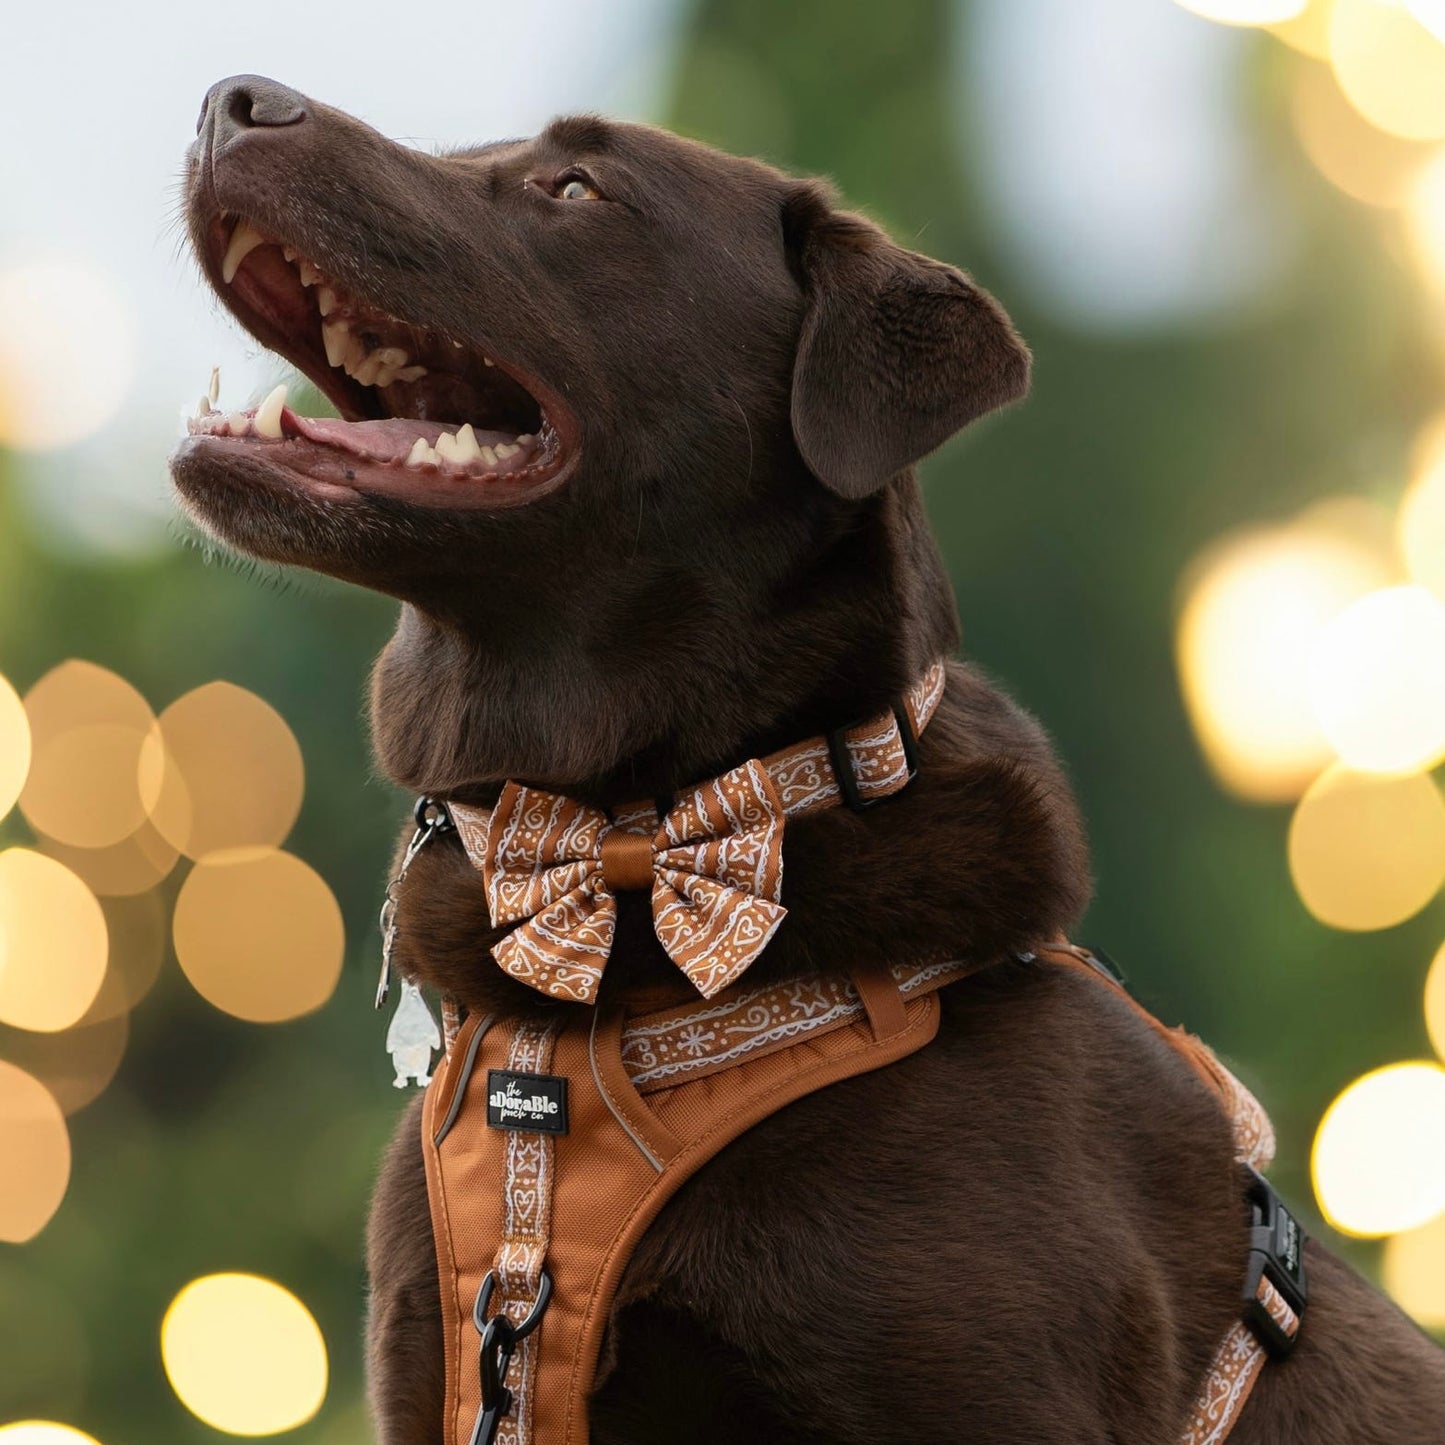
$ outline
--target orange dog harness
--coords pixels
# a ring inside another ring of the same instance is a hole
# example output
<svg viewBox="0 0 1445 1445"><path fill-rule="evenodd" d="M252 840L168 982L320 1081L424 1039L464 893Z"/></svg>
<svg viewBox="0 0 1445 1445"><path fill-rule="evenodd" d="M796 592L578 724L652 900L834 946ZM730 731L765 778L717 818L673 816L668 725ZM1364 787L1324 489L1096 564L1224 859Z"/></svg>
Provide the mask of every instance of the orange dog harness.
<svg viewBox="0 0 1445 1445"><path fill-rule="evenodd" d="M509 1023L473 1016L454 1032L424 1101L423 1144L441 1287L446 1373L444 1440L455 1445L586 1445L587 1409L604 1332L624 1269L645 1230L681 1185L732 1140L792 1101L831 1083L885 1066L922 1048L935 1037L941 1016L937 990L975 970L952 962L755 987L737 983L715 997L628 1018L616 1007L595 1010L588 1019ZM1262 1178L1249 1197L1255 1213L1245 1315L1222 1343L1183 1439L1185 1445L1218 1445L1232 1428L1268 1355L1286 1353L1298 1331L1304 1300L1302 1233ZM1200 1041L1153 1020L1085 950L1061 944L1042 948L1039 956L1104 980L1152 1024L1213 1090L1234 1124L1238 1157L1253 1169L1268 1164L1273 1134L1258 1103Z"/></svg>

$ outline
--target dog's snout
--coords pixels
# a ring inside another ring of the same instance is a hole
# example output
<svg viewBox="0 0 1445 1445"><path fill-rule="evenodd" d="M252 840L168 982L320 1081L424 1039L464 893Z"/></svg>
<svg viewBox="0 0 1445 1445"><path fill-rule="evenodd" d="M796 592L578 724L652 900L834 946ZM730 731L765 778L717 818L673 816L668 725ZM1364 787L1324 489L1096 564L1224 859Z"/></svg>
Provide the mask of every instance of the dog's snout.
<svg viewBox="0 0 1445 1445"><path fill-rule="evenodd" d="M253 129L287 127L303 122L308 116L308 101L300 93L267 78L253 75L238 75L220 81L208 91L197 124L197 134L201 134L209 121L213 131L212 146L219 149L240 134Z"/></svg>

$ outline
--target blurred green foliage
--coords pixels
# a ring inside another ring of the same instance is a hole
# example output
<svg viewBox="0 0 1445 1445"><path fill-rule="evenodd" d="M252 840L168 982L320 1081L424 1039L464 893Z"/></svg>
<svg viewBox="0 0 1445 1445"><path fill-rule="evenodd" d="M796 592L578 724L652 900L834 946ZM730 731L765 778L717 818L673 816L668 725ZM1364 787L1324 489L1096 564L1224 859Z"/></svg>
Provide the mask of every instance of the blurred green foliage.
<svg viewBox="0 0 1445 1445"><path fill-rule="evenodd" d="M823 172L906 243L967 268L1005 300L1036 353L1035 393L1023 408L981 424L925 467L926 490L964 616L965 650L1046 722L1071 770L1091 825L1100 887L1082 938L1107 947L1152 1008L1208 1037L1261 1092L1282 1134L1277 1178L1309 1215L1308 1144L1323 1106L1362 1069L1428 1051L1419 998L1426 963L1442 935L1441 907L1382 935L1339 935L1312 921L1294 896L1285 863L1286 810L1233 803L1207 777L1180 704L1171 651L1179 575L1201 544L1240 521L1288 514L1310 499L1400 476L1407 444L1432 401L1408 284L1385 255L1373 226L1293 157L1277 168L1308 233L1302 263L1270 304L1227 325L1126 341L1070 332L1022 304L980 212L949 98L949 6L929 0L708 1L699 7L679 62L669 120L684 132L806 172ZM215 1440L174 1398L161 1371L156 1334L170 1297L196 1274L253 1269L291 1287L314 1309L332 1350L333 1390L319 1418L291 1438L312 1445L368 1439L361 1399L362 1226L371 1177L398 1108L370 1006L376 905L405 800L371 774L360 702L368 664L390 630L390 603L307 578L283 580L184 546L143 565L83 565L47 555L31 540L0 458L0 668L21 690L66 656L89 657L131 679L157 707L217 676L253 689L280 709L300 738L309 772L305 808L288 846L323 872L340 897L348 928L348 967L336 999L319 1016L271 1028L234 1022L200 1001L171 964L134 1018L131 1048L116 1084L72 1122L76 1169L68 1202L36 1243L0 1251L0 1420L36 1415L80 1425L109 1445ZM1289 146L1264 41L1243 98L1260 147ZM0 827L0 844L29 841L17 813Z"/></svg>

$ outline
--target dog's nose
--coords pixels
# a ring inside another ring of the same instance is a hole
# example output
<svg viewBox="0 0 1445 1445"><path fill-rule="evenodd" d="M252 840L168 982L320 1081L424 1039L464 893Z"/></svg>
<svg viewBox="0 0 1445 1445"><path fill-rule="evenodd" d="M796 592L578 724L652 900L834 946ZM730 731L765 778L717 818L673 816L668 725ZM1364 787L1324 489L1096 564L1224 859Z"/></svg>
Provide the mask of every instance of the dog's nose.
<svg viewBox="0 0 1445 1445"><path fill-rule="evenodd" d="M208 91L197 124L197 135L201 134L209 121L212 128L212 147L217 151L245 131L258 128L276 128L296 125L308 117L307 100L300 93L267 78L253 75L238 75L220 81Z"/></svg>

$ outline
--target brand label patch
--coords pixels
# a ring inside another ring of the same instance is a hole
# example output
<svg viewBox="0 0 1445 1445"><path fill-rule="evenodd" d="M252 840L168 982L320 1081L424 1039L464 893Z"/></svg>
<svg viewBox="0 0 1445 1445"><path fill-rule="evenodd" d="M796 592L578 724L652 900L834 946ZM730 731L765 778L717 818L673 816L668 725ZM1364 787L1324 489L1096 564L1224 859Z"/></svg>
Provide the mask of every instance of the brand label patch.
<svg viewBox="0 0 1445 1445"><path fill-rule="evenodd" d="M490 1128L567 1134L568 1130L567 1097L567 1080L563 1077L493 1069L488 1072L487 1121Z"/></svg>

